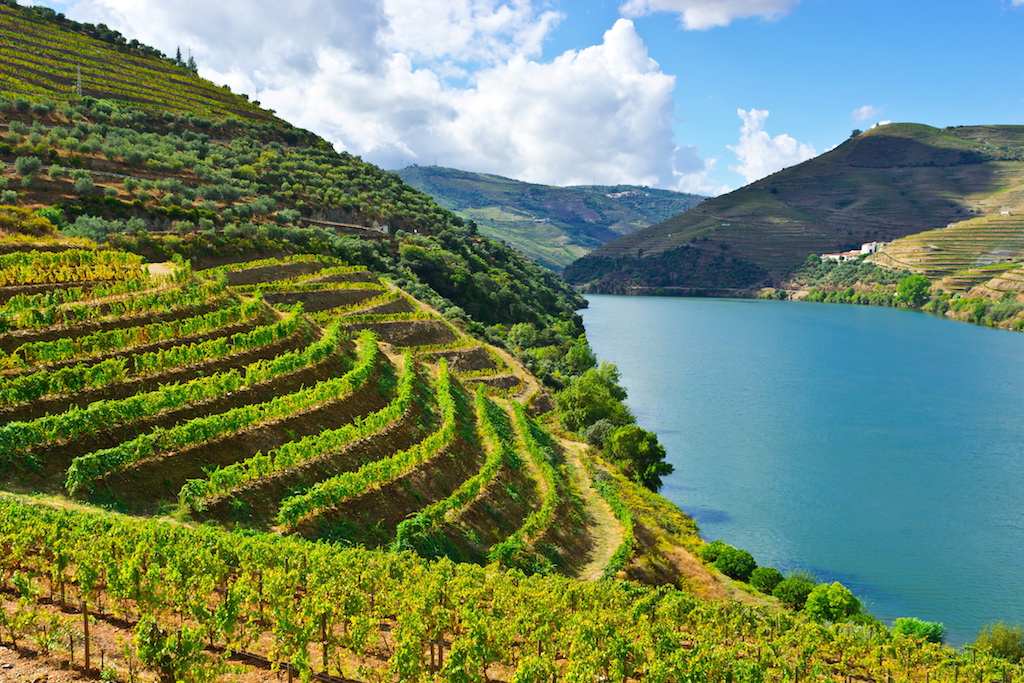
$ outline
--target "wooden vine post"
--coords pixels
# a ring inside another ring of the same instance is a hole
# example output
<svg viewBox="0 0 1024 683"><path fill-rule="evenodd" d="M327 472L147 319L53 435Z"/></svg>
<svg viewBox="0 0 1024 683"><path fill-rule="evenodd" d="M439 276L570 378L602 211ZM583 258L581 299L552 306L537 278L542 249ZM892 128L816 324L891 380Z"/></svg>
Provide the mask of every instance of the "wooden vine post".
<svg viewBox="0 0 1024 683"><path fill-rule="evenodd" d="M83 599L81 603L83 619L83 636L84 658L84 671L88 673L91 665L90 650L89 623L89 618L88 603Z"/></svg>

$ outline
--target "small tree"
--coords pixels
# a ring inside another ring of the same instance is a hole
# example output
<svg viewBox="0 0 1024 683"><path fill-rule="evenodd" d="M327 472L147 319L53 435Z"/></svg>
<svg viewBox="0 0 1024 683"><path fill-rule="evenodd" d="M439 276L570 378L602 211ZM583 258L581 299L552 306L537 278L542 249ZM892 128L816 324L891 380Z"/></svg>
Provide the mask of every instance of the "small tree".
<svg viewBox="0 0 1024 683"><path fill-rule="evenodd" d="M748 551L731 547L722 550L714 562L714 566L725 575L737 580L743 581L747 581L756 567L756 562L752 556Z"/></svg>
<svg viewBox="0 0 1024 683"><path fill-rule="evenodd" d="M713 563L724 550L733 547L720 540L716 540L703 546L698 552L699 557L704 561Z"/></svg>
<svg viewBox="0 0 1024 683"><path fill-rule="evenodd" d="M819 622L827 621L836 622L842 622L861 612L861 601L855 597L850 590L837 581L830 584L821 584L813 588L807 597L804 609L810 618Z"/></svg>
<svg viewBox="0 0 1024 683"><path fill-rule="evenodd" d="M783 580L782 574L776 569L772 567L757 567L752 571L749 582L752 586L761 592L766 594L771 595L776 586Z"/></svg>
<svg viewBox="0 0 1024 683"><path fill-rule="evenodd" d="M95 190L95 185L91 177L87 176L80 176L75 180L74 187L75 193L81 196L92 194Z"/></svg>
<svg viewBox="0 0 1024 683"><path fill-rule="evenodd" d="M14 163L15 171L23 177L35 175L41 169L42 163L38 157L34 156L18 156Z"/></svg>
<svg viewBox="0 0 1024 683"><path fill-rule="evenodd" d="M657 435L634 425L626 425L618 428L606 437L604 446L609 457L623 468L632 479L654 491L660 490L662 477L671 473L674 469L672 465L665 462L666 453L663 446L658 443Z"/></svg>
<svg viewBox="0 0 1024 683"><path fill-rule="evenodd" d="M815 584L805 578L795 576L784 579L776 586L772 594L790 608L796 610L802 609Z"/></svg>
<svg viewBox="0 0 1024 683"><path fill-rule="evenodd" d="M931 282L927 277L921 274L916 274L904 277L897 284L896 300L901 303L910 307L918 308L924 305L930 298L929 292L931 287Z"/></svg>

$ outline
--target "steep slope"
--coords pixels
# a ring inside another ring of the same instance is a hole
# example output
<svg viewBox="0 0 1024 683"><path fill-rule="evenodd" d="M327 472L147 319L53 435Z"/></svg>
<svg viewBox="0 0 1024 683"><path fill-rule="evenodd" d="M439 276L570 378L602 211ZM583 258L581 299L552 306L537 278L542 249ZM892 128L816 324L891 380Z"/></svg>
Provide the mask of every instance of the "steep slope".
<svg viewBox="0 0 1024 683"><path fill-rule="evenodd" d="M477 224L482 234L506 242L546 267L558 270L600 245L667 219L700 203L705 198L695 195L628 185L555 187L523 182L498 176L433 166L410 166L396 172L404 181L433 197L440 205Z"/></svg>
<svg viewBox="0 0 1024 683"><path fill-rule="evenodd" d="M823 155L701 204L693 210L599 248L566 269L567 280L594 292L635 292L658 288L683 291L708 290L740 291L774 282L804 261L808 254L847 250L872 241L888 241L976 216L1012 210L1024 205L1024 126L979 126L939 129L917 124L890 124L862 133Z"/></svg>
<svg viewBox="0 0 1024 683"><path fill-rule="evenodd" d="M182 64L169 60L157 51L134 41L129 43L120 34L105 27L78 24L45 7L22 8L13 0L3 0L0 4L0 94L10 97L70 99L80 90L81 95L104 99L117 99L143 107L201 116L230 117L257 122L283 123L273 114L219 86L198 77Z"/></svg>
<svg viewBox="0 0 1024 683"><path fill-rule="evenodd" d="M807 615L782 613L764 595L751 596L689 553L703 546L690 519L578 442L554 436L548 391L508 351L482 341L532 337L552 376L568 382L598 373L573 309L581 300L556 277L485 237L391 174L332 150L314 135L283 124L171 111L154 99L143 108L54 90L0 100L0 119L7 129L0 146L0 401L0 672L33 680L355 680L450 681L842 679L883 680L895 666L917 681L1023 675L984 654L972 658L878 629L813 623ZM49 57L61 54L54 39L35 46ZM700 600L747 594L744 604ZM151 52L127 46L124 64ZM73 38L103 30L81 26ZM143 518L173 512L174 521Z"/></svg>

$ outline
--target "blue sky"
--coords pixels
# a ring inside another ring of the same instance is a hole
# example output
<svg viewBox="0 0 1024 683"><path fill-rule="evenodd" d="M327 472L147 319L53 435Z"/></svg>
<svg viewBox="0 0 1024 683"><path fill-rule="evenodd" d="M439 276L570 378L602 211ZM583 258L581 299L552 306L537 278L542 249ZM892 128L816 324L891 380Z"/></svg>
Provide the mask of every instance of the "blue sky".
<svg viewBox="0 0 1024 683"><path fill-rule="evenodd" d="M171 54L179 46L195 55L202 75L258 98L280 115L385 168L434 163L550 184L631 183L710 194L727 191L840 144L854 128L866 128L880 121L912 121L938 126L987 123L1024 124L1024 59L1019 48L1024 31L1024 0L444 0L293 0L285 4L271 0L48 0L44 3L82 21L100 21Z"/></svg>

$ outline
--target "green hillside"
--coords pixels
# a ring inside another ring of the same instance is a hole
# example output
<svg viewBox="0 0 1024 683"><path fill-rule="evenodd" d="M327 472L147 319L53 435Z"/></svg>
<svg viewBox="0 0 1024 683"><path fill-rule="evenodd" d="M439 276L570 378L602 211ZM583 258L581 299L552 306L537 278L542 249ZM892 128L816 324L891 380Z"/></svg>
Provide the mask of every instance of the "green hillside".
<svg viewBox="0 0 1024 683"><path fill-rule="evenodd" d="M105 27L93 27L70 22L48 8L26 8L18 6L13 0L3 0L0 4L0 96L70 101L81 87L81 95L102 99L117 99L137 106L199 116L232 117L248 121L281 123L271 113L237 95L232 95L230 89L212 84L154 50L138 43L125 41L123 36Z"/></svg>
<svg viewBox="0 0 1024 683"><path fill-rule="evenodd" d="M636 186L587 186L555 187L522 182L498 176L433 166L410 166L396 172L404 181L433 197L440 205L477 224L482 234L505 242L546 267L559 270L596 247L690 209L704 199L700 196Z"/></svg>
<svg viewBox="0 0 1024 683"><path fill-rule="evenodd" d="M1024 126L976 126L939 129L917 124L889 124L859 134L823 155L706 202L693 210L602 247L567 268L566 279L591 291L631 292L657 288L681 291L744 291L775 282L803 263L808 254L837 252L859 247L862 243L891 240L976 217L1018 209L1024 202Z"/></svg>
<svg viewBox="0 0 1024 683"><path fill-rule="evenodd" d="M0 99L0 678L18 681L487 681L890 681L894 674L916 681L989 680L1024 676L1024 668L983 651L967 655L877 623L845 588L758 567L745 551L701 540L693 522L655 492L666 469L656 437L635 425L613 367L596 364L575 311L584 302L565 282L383 171L265 113L240 118L244 100L228 94L223 108L176 109L193 91L171 78L164 102L76 97L52 79ZM161 58L98 27L75 25L5 4L1 8L13 34L53 33L33 46L40 63L61 64L64 40L132 71ZM18 65L8 78L28 82L32 69Z"/></svg>

